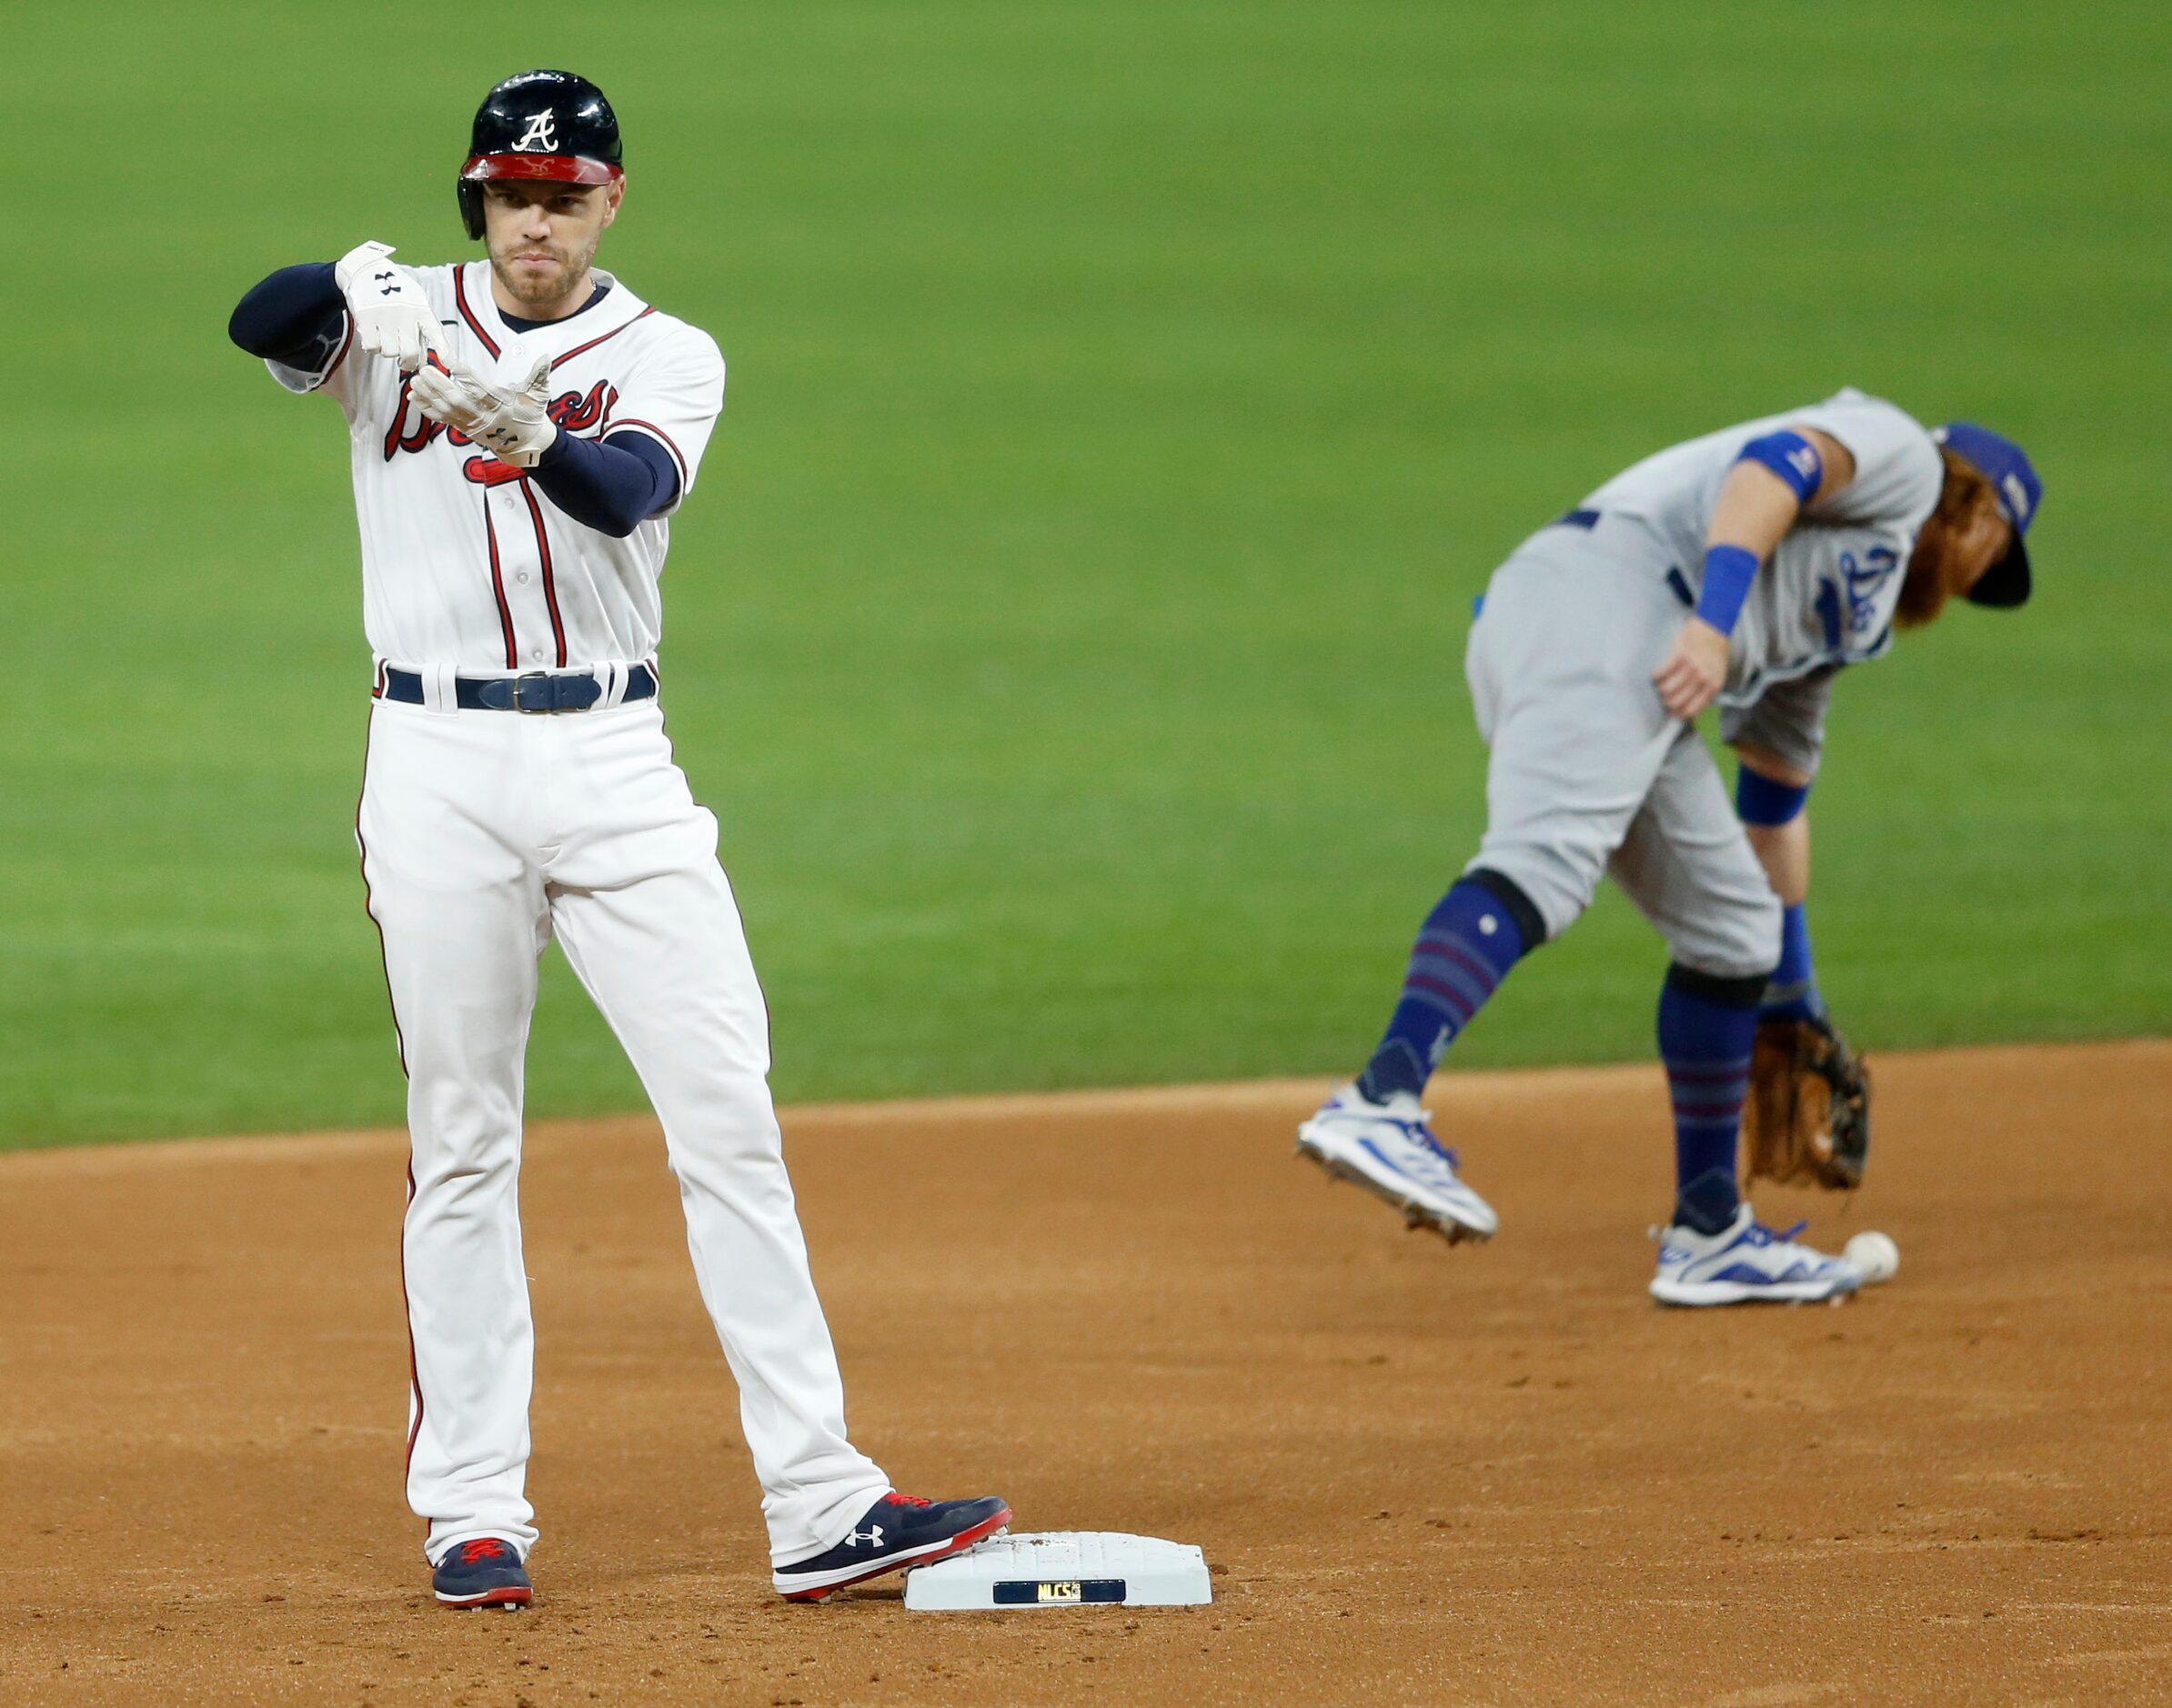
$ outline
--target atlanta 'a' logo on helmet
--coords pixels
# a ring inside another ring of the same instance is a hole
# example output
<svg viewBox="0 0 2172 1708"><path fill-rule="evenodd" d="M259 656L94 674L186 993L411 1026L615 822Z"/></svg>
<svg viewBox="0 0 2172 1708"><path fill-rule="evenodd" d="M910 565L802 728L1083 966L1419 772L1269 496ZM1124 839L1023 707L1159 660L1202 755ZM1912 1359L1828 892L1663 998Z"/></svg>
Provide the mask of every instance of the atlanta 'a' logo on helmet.
<svg viewBox="0 0 2172 1708"><path fill-rule="evenodd" d="M528 118L527 130L513 145L514 152L541 151L553 152L556 146L553 109L547 108Z"/></svg>

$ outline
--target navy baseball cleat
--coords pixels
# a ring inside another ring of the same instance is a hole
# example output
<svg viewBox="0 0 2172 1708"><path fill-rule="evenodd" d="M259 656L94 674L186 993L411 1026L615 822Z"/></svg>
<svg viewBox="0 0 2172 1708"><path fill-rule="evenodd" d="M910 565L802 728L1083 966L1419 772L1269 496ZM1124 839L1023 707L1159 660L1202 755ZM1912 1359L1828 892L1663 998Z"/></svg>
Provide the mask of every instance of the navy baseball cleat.
<svg viewBox="0 0 2172 1708"><path fill-rule="evenodd" d="M790 1602L820 1602L840 1588L898 1570L929 1563L960 1552L1002 1531L1011 1520L1011 1509L1000 1496L937 1502L893 1492L875 1502L845 1540L823 1553L773 1571L773 1586Z"/></svg>
<svg viewBox="0 0 2172 1708"><path fill-rule="evenodd" d="M466 1608L498 1606L515 1609L530 1603L533 1591L518 1553L511 1544L497 1537L480 1537L456 1543L441 1559L433 1572L433 1588L437 1600L449 1606Z"/></svg>

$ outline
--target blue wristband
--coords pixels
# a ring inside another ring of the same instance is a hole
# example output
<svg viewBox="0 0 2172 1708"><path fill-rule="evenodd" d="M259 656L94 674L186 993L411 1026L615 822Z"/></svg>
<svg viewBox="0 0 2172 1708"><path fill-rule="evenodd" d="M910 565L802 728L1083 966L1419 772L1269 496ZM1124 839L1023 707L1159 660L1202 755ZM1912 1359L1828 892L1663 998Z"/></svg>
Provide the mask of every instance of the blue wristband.
<svg viewBox="0 0 2172 1708"><path fill-rule="evenodd" d="M1764 827L1778 827L1791 822L1804 811L1811 787L1807 784L1795 786L1776 781L1743 764L1738 769L1736 800L1738 817L1744 824Z"/></svg>
<svg viewBox="0 0 2172 1708"><path fill-rule="evenodd" d="M1770 470L1791 488L1799 505L1807 503L1823 481L1822 457L1815 446L1798 433L1783 429L1755 438L1744 446L1735 461L1755 463Z"/></svg>
<svg viewBox="0 0 2172 1708"><path fill-rule="evenodd" d="M1757 556L1741 546L1717 545L1708 548L1704 563L1703 580L1696 607L1696 615L1724 634L1732 635L1759 564Z"/></svg>

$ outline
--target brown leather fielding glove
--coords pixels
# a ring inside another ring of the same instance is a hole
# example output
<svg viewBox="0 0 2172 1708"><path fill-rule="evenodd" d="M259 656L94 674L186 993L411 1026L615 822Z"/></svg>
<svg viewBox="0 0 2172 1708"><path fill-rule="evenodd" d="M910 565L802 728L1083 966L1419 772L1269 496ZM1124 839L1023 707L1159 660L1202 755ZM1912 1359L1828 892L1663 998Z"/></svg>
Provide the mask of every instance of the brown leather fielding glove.
<svg viewBox="0 0 2172 1708"><path fill-rule="evenodd" d="M1744 1130L1747 1180L1770 1179L1784 1184L1807 1181L1831 1190L1851 1190L1862 1183L1869 1142L1869 1073L1828 1019L1771 1020L1759 1025L1754 1050L1750 1093L1745 1111Z"/></svg>

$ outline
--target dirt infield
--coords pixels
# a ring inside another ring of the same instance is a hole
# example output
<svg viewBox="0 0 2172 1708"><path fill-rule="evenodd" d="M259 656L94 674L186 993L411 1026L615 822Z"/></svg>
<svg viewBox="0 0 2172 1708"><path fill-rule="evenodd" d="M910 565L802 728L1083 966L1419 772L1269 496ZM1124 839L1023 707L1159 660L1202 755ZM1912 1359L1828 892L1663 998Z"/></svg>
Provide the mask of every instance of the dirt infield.
<svg viewBox="0 0 2172 1708"><path fill-rule="evenodd" d="M698 1304L660 1142L646 1120L535 1130L524 1196L540 1343L532 1488L543 1527L532 1612L450 1614L426 1601L417 1525L398 1495L407 1364L395 1258L405 1143L386 1133L83 1150L0 1158L0 1702L1252 1702L2092 1703L2172 1698L2172 1041L1884 1058L1873 1183L1853 1201L1767 1193L1766 1219L1805 1216L1829 1244L1866 1225L1898 1238L1900 1278L1845 1307L1667 1313L1648 1303L1646 1224L1664 1204L1664 1088L1655 1070L1455 1076L1436 1085L1435 1110L1504 1221L1490 1247L1449 1249L1290 1159L1291 1125L1318 1094L1314 1083L791 1112L787 1140L861 1440L910 1489L1010 1495L1022 1529L1132 1529L1202 1543L1218 1570L1211 1610L909 1615L893 1590L808 1609L772 1597L728 1375Z"/></svg>

